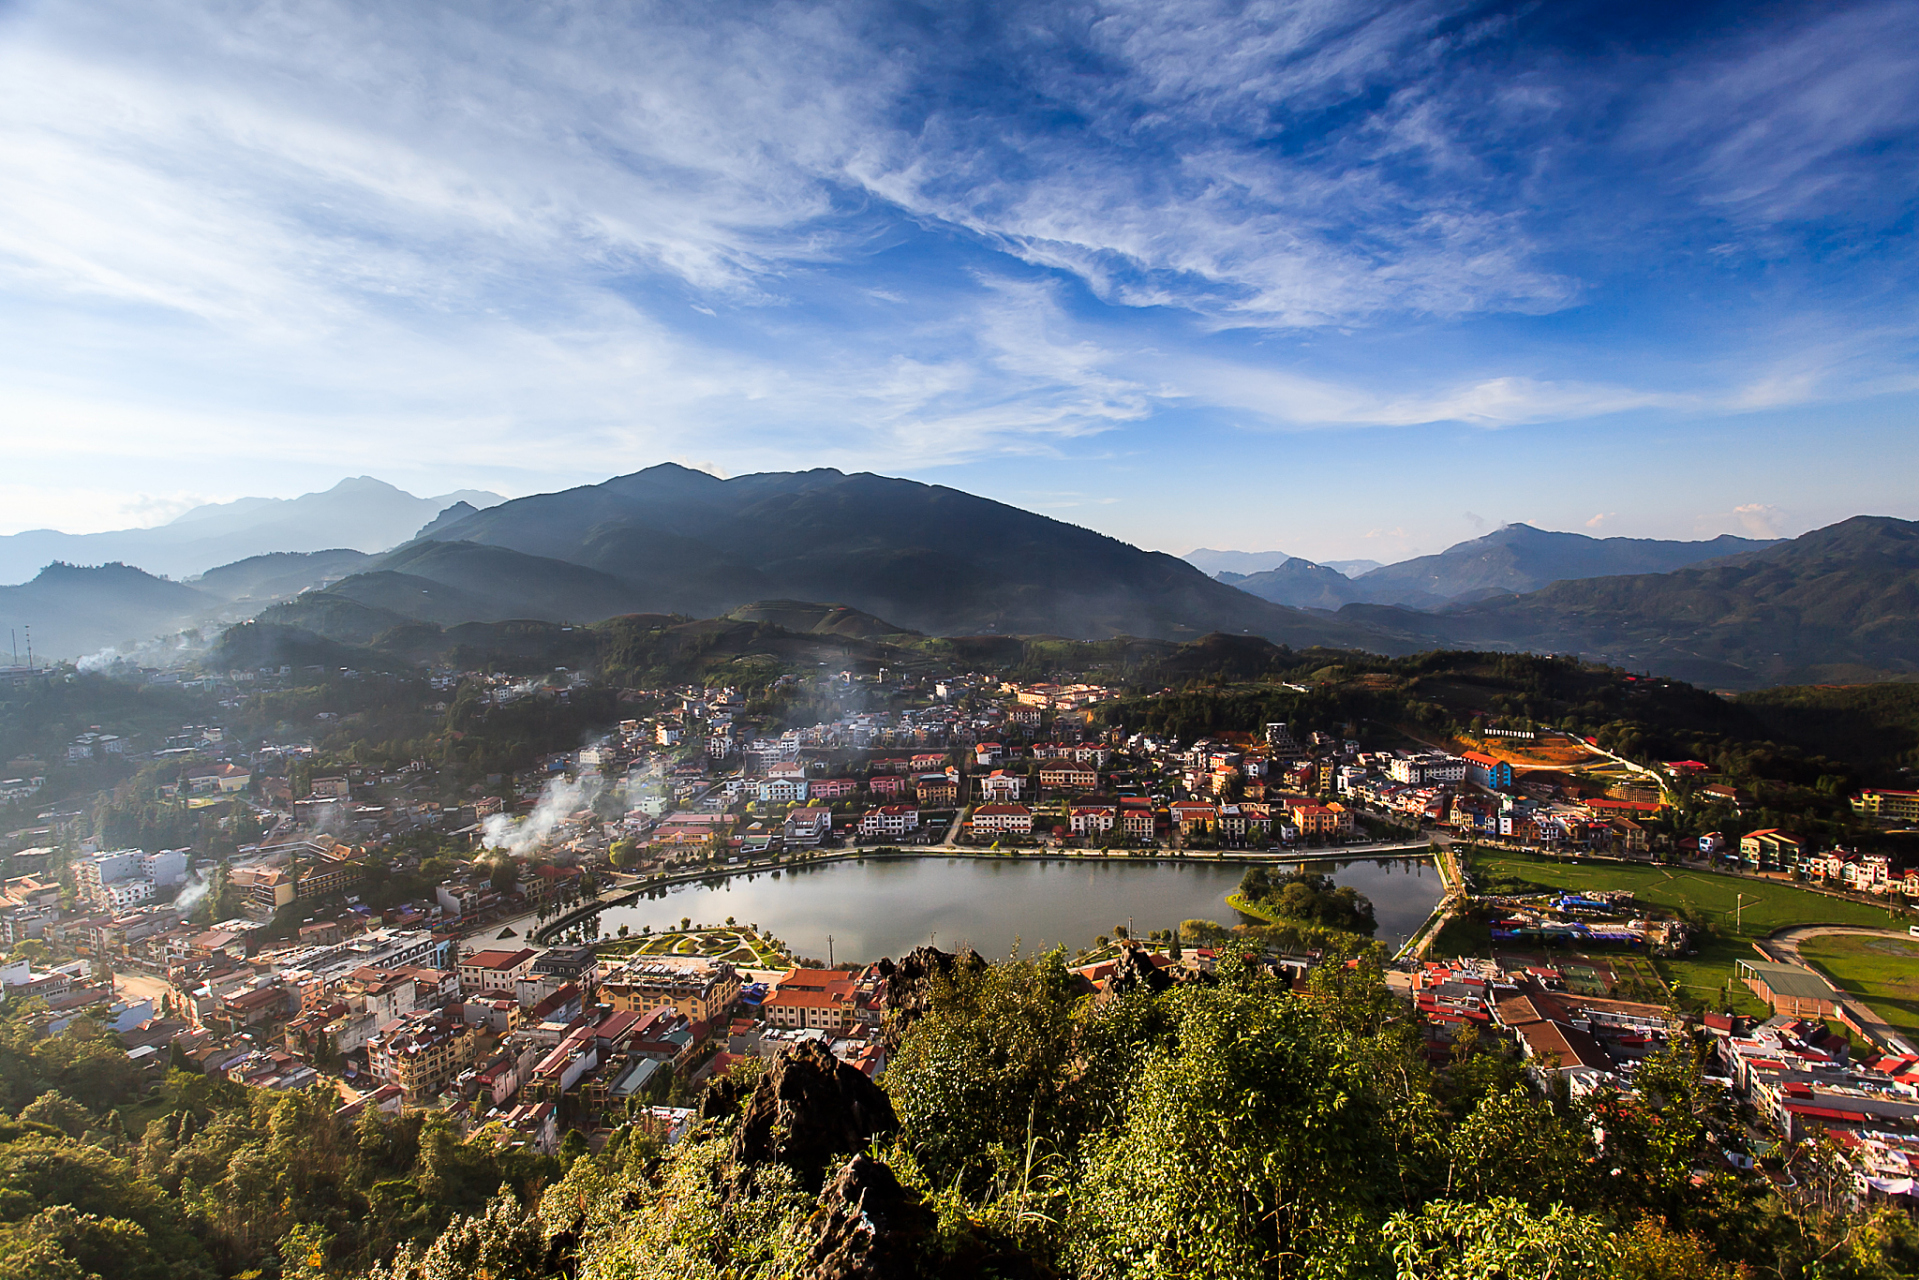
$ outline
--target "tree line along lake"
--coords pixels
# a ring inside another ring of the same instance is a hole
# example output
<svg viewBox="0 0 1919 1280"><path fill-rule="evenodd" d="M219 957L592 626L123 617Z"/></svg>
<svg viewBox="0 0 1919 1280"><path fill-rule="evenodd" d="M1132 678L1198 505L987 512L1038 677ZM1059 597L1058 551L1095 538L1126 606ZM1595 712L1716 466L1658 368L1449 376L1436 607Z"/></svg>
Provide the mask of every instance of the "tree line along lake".
<svg viewBox="0 0 1919 1280"><path fill-rule="evenodd" d="M1233 862L1054 859L984 859L933 855L841 861L675 886L656 896L608 907L599 914L600 936L676 929L683 918L709 926L731 918L779 937L798 955L829 957L842 962L897 957L928 941L946 949L969 945L990 958L1005 958L1017 944L1026 955L1064 944L1069 950L1092 945L1095 937L1127 923L1141 935L1195 918L1235 923L1225 896L1236 889L1245 867ZM1424 923L1444 893L1440 874L1424 857L1309 863L1310 869L1358 889L1374 902L1380 941L1395 945Z"/></svg>

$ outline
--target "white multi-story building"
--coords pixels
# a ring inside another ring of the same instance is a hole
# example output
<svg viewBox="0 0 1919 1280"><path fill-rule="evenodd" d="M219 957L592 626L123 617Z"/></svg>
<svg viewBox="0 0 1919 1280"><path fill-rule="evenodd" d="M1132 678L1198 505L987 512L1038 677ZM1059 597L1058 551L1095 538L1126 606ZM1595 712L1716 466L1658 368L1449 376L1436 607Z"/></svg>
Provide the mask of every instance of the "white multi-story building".
<svg viewBox="0 0 1919 1280"><path fill-rule="evenodd" d="M990 803L1007 803L1020 801L1025 776L1018 774L1009 774L1002 770L996 770L978 781L983 798Z"/></svg>
<svg viewBox="0 0 1919 1280"><path fill-rule="evenodd" d="M869 810L862 818L859 825L859 832L862 837L883 836L899 836L918 829L918 810L912 806L890 805Z"/></svg>
<svg viewBox="0 0 1919 1280"><path fill-rule="evenodd" d="M1440 753L1424 753L1417 755L1396 756L1386 763L1387 773L1394 780L1411 785L1461 782L1465 777L1468 765L1464 759Z"/></svg>
<svg viewBox="0 0 1919 1280"><path fill-rule="evenodd" d="M125 849L92 855L75 864L76 885L80 896L101 910L121 910L154 900L158 890L184 883L188 873L188 853L184 850L164 850L150 855L141 849Z"/></svg>

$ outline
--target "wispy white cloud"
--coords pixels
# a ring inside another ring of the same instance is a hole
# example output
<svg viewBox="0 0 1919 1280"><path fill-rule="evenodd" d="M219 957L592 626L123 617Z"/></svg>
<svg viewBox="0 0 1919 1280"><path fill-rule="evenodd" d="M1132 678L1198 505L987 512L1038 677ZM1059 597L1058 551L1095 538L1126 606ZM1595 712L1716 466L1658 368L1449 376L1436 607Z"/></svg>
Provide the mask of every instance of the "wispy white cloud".
<svg viewBox="0 0 1919 1280"><path fill-rule="evenodd" d="M1753 254L1754 227L1910 197L1910 173L1869 192L1919 120L1909 6L1862 5L1758 27L1693 59L1628 56L1592 68L1513 43L1523 23L1453 0L1049 4L960 12L825 6L424 6L104 1L93 6L19 6L0 18L0 293L0 363L13 459L42 466L83 457L172 492L192 485L161 465L188 456L235 467L453 469L461 480L517 492L682 455L730 471L823 464L900 468L1089 452L1189 408L1253 428L1519 426L1639 411L1714 415L1918 386L1905 353L1918 320L1889 306L1866 325L1831 296L1819 311L1742 297L1738 341L1662 365L1576 329L1621 243L1661 245L1660 227L1704 208L1733 222L1728 262ZM1427 335L1554 311L1566 327L1532 348L1505 328L1462 355L1429 355ZM1382 346L1336 362L1320 354L1356 332ZM1644 202L1588 200L1603 185Z"/></svg>
<svg viewBox="0 0 1919 1280"><path fill-rule="evenodd" d="M1674 71L1638 106L1622 140L1640 154L1658 157L1662 175L1702 204L1754 225L1797 219L1878 220L1901 211L1919 188L1919 171L1912 165L1919 110L1919 9L1898 0L1820 7L1805 24L1744 30Z"/></svg>

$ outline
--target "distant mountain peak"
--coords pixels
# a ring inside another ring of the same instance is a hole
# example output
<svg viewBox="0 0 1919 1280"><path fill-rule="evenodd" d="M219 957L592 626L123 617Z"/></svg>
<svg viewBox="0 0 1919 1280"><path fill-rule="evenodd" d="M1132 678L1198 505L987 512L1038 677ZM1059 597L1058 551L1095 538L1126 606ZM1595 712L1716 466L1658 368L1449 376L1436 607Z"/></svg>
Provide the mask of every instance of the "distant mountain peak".
<svg viewBox="0 0 1919 1280"><path fill-rule="evenodd" d="M50 560L89 564L118 561L177 577L189 577L262 554L330 551L346 540L359 552L374 553L399 545L452 504L465 500L475 511L501 502L498 495L466 489L432 498L420 498L374 476L343 477L328 489L289 498L246 497L229 502L202 504L159 526L85 534L40 530L0 537L0 583L24 581Z"/></svg>
<svg viewBox="0 0 1919 1280"><path fill-rule="evenodd" d="M462 500L448 506L413 535L413 540L426 538L466 517L477 513L479 509L469 502Z"/></svg>
<svg viewBox="0 0 1919 1280"><path fill-rule="evenodd" d="M1450 603L1537 590L1552 582L1641 573L1667 573L1692 565L1770 546L1770 542L1727 536L1701 541L1675 541L1621 537L1601 538L1565 531L1545 530L1517 521L1478 538L1456 544L1442 553L1414 558L1367 572L1356 579L1365 602L1426 609Z"/></svg>
<svg viewBox="0 0 1919 1280"><path fill-rule="evenodd" d="M387 482L371 476L364 475L355 477L344 477L331 488L323 493L404 493L405 491Z"/></svg>
<svg viewBox="0 0 1919 1280"><path fill-rule="evenodd" d="M1243 577L1275 569L1293 557L1289 553L1277 551L1252 552L1201 547L1193 550L1180 557L1211 576L1217 577L1223 572L1230 572Z"/></svg>

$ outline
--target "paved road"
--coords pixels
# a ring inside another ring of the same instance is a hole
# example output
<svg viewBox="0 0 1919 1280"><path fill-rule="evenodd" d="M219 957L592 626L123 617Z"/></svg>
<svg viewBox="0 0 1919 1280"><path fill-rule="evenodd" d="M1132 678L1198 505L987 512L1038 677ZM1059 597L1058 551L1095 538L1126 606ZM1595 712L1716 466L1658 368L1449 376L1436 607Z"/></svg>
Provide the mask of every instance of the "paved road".
<svg viewBox="0 0 1919 1280"><path fill-rule="evenodd" d="M1781 929L1764 940L1769 947L1791 962L1812 967L1801 957L1799 943L1823 936L1848 935L1890 938L1912 942L1911 936L1904 930L1828 925L1810 925ZM1870 1038L1885 1046L1895 1039L1910 1044L1911 1037L1883 1020L1877 1013L1857 997L1847 993L1846 1001L1854 1009L1863 1029Z"/></svg>
<svg viewBox="0 0 1919 1280"><path fill-rule="evenodd" d="M955 846L963 824L963 820L967 810L967 806L961 806L955 812L954 818L941 842L942 847L951 847Z"/></svg>

